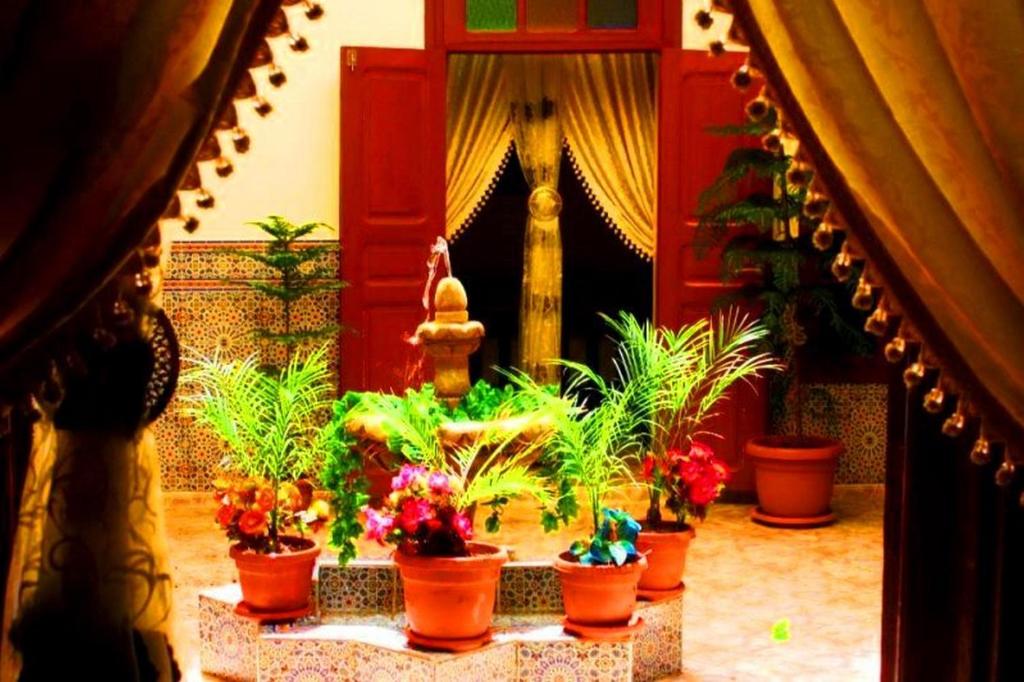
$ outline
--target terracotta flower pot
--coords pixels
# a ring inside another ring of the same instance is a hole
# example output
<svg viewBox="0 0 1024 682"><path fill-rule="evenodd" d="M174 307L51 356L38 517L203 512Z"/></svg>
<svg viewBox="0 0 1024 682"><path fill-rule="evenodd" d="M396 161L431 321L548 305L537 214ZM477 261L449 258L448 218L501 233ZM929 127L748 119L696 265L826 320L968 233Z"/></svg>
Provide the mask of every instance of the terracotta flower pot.
<svg viewBox="0 0 1024 682"><path fill-rule="evenodd" d="M641 531L638 536L637 551L646 556L648 566L640 578L639 589L660 591L677 589L682 584L688 547L695 536L695 530L688 526L683 530L677 530L678 526L668 524L654 529Z"/></svg>
<svg viewBox="0 0 1024 682"><path fill-rule="evenodd" d="M772 525L791 526L807 526L828 523L835 519L830 507L835 472L843 446L840 442L820 437L760 436L749 440L745 449L754 466L759 507L754 514L755 519Z"/></svg>
<svg viewBox="0 0 1024 682"><path fill-rule="evenodd" d="M560 579L566 616L571 623L587 626L614 627L627 624L631 618L636 604L637 588L640 577L648 564L646 558L620 566L610 565L588 566L579 563L574 555L565 551L555 561L554 567Z"/></svg>
<svg viewBox="0 0 1024 682"><path fill-rule="evenodd" d="M483 543L467 543L471 553L469 557L423 557L396 551L393 555L403 582L406 617L411 631L425 640L469 640L485 636L491 625L501 567L508 559L507 552L499 547Z"/></svg>
<svg viewBox="0 0 1024 682"><path fill-rule="evenodd" d="M275 554L262 554L246 550L238 544L231 546L229 553L236 563L243 600L252 611L271 612L288 612L305 608L309 605L313 573L320 548L316 542L307 538L282 536L280 541L292 550Z"/></svg>

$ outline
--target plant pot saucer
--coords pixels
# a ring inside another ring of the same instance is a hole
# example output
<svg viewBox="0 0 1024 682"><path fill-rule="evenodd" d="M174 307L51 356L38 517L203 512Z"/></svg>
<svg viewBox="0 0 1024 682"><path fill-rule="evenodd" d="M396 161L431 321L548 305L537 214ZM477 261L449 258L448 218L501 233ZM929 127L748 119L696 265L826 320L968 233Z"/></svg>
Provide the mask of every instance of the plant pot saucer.
<svg viewBox="0 0 1024 682"><path fill-rule="evenodd" d="M563 619L563 628L566 633L585 640L604 642L617 642L628 641L631 636L643 629L644 621L638 614L634 614L628 623L624 625L602 626L586 625L572 622L567 617Z"/></svg>
<svg viewBox="0 0 1024 682"><path fill-rule="evenodd" d="M285 610L273 611L258 610L254 609L245 601L240 601L235 607L234 612L238 615L242 617L254 620L261 624L266 623L297 620L312 613L312 604L308 604L302 608Z"/></svg>
<svg viewBox="0 0 1024 682"><path fill-rule="evenodd" d="M409 645L414 648L431 651L454 652L464 652L477 649L491 641L493 636L493 629L489 628L485 633L475 637L455 639L443 638L435 638L419 634L406 627L405 632Z"/></svg>
<svg viewBox="0 0 1024 682"><path fill-rule="evenodd" d="M658 602L673 598L683 593L685 589L685 584L682 581L677 587L669 589L654 589L638 588L637 595L638 599L649 602Z"/></svg>
<svg viewBox="0 0 1024 682"><path fill-rule="evenodd" d="M814 516L800 517L778 516L765 513L760 507L755 507L751 513L752 520L760 524L774 527L787 528L812 528L824 526L834 523L837 519L836 514L830 510L824 514Z"/></svg>

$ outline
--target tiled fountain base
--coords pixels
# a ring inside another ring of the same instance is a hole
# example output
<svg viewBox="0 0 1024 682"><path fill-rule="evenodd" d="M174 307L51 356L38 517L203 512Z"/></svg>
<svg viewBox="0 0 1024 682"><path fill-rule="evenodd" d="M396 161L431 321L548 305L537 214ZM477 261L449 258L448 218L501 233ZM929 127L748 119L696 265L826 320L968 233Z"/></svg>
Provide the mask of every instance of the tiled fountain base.
<svg viewBox="0 0 1024 682"><path fill-rule="evenodd" d="M682 670L682 596L655 603L639 602L638 612L645 626L627 642L587 642L565 634L561 628L562 606L558 580L550 564L539 562L509 562L503 570L496 611L494 640L480 649L458 654L421 652L408 647L403 632L401 583L392 564L385 561L356 561L343 568L326 560L319 568L317 587L318 613L289 626L260 626L233 613L240 594L236 584L215 588L200 593L200 652L203 670L228 679L265 682L406 681L469 681L581 680L613 682L655 680Z"/></svg>

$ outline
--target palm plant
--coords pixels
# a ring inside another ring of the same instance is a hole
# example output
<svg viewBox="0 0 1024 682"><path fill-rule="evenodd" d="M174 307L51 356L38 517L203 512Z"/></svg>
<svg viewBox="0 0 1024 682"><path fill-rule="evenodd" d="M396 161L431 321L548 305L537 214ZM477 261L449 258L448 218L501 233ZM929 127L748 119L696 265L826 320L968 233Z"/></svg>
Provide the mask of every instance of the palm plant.
<svg viewBox="0 0 1024 682"><path fill-rule="evenodd" d="M780 367L769 354L755 351L769 332L758 322L732 308L711 320L702 319L676 330L660 328L624 312L617 318L604 317L616 338L613 381L608 382L587 366L570 362L561 363L572 369L577 378L593 385L604 402L627 400L626 410L636 418L629 428L641 427L628 442L639 450L651 453L656 469L668 469L667 454L674 451L688 451L694 440L737 382L749 382L761 373ZM649 526L661 523L661 497L666 491L660 477L655 476L648 482L649 504L647 519Z"/></svg>
<svg viewBox="0 0 1024 682"><path fill-rule="evenodd" d="M589 503L594 537L598 537L602 527L601 516L607 496L621 485L632 481L630 464L642 441L642 436L648 429L647 415L651 411L642 408L652 396L643 392L638 384L615 387L585 366L566 361L558 362L567 368L567 388L563 395L553 395L548 388L522 373L510 373L509 377L535 406L551 428L551 435L545 451L545 462L555 470L559 479L567 484L562 487L562 498L558 511L564 518L575 511L574 489L578 487L583 489ZM589 406L584 395L588 383L592 384L603 398L599 404Z"/></svg>
<svg viewBox="0 0 1024 682"><path fill-rule="evenodd" d="M183 396L186 412L221 438L228 447L221 466L251 479L268 481L273 491L273 502L268 525L269 551L280 552L279 532L283 521L278 501L282 484L299 479L316 468L319 454L325 449L329 434L320 422L331 401L332 384L326 356L327 347L320 347L304 357L294 356L276 375L260 370L255 353L241 360L225 361L218 355L192 359L192 366L183 376L183 384L193 386L198 390Z"/></svg>

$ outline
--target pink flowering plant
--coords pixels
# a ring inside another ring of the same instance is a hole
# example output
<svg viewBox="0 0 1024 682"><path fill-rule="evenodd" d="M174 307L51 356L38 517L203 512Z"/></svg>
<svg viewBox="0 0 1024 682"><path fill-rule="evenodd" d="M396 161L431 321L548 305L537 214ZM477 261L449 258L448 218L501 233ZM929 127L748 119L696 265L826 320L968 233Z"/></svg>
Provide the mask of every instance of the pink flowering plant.
<svg viewBox="0 0 1024 682"><path fill-rule="evenodd" d="M391 482L391 491L379 508L364 507L366 537L382 544L391 544L404 553L448 558L470 555L468 543L474 538L473 513L478 505L488 507L487 531L494 532L499 528L501 509L513 498L526 495L534 498L543 509L552 503L551 482L528 467L529 458L546 442L543 437L524 442L521 432L530 426L525 422L513 431L483 433L473 444L455 448L443 448L439 437L426 434L421 441L423 458L418 462L404 464Z"/></svg>

